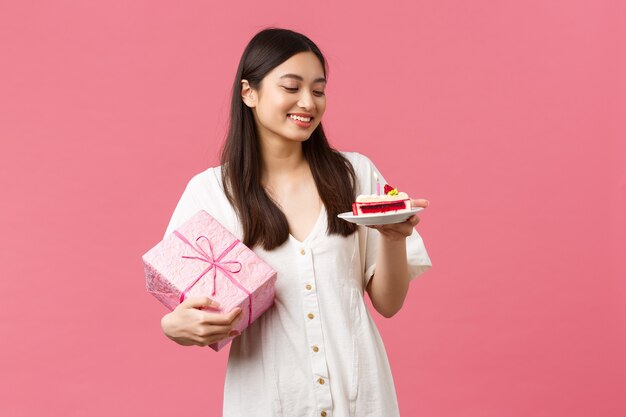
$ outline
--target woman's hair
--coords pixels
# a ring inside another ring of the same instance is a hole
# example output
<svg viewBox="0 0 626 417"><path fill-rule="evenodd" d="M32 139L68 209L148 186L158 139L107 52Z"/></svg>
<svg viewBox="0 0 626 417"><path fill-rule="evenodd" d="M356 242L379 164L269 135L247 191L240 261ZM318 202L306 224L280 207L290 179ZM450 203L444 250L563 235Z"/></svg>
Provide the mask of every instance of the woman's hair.
<svg viewBox="0 0 626 417"><path fill-rule="evenodd" d="M319 59L326 75L327 69L325 60L319 48L306 36L289 30L272 28L263 30L253 37L243 52L233 86L229 129L221 156L222 180L227 198L235 210L243 227L243 243L250 247L260 244L266 250L272 250L283 244L289 237L289 226L285 215L267 193L261 184L261 150L252 110L243 103L241 96L241 81L245 79L253 89L258 89L263 79L270 71L296 54L302 52L313 52ZM356 231L356 225L337 218L337 214L351 210L351 205L355 197L355 174L352 165L342 154L330 147L320 123L307 140L303 142L303 154L309 165L320 197L327 211L328 233L348 236Z"/></svg>

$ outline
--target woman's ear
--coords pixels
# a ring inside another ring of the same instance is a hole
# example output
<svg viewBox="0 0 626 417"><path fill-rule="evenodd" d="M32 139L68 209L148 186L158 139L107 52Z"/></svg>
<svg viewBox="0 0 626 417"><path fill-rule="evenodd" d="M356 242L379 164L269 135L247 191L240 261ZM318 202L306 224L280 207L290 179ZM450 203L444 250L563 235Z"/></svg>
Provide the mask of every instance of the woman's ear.
<svg viewBox="0 0 626 417"><path fill-rule="evenodd" d="M248 107L253 108L256 106L256 92L252 88L247 80L241 80L241 96L243 101Z"/></svg>

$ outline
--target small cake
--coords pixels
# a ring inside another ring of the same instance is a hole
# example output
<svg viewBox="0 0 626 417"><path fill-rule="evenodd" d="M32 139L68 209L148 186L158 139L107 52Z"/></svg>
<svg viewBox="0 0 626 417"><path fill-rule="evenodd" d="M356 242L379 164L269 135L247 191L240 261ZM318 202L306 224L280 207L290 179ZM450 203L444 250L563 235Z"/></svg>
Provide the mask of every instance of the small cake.
<svg viewBox="0 0 626 417"><path fill-rule="evenodd" d="M384 195L359 195L356 200L352 205L353 215L376 214L380 214L392 212L398 212L409 211L411 208L411 202L407 194L403 192L399 192L394 188L386 184L384 188Z"/></svg>

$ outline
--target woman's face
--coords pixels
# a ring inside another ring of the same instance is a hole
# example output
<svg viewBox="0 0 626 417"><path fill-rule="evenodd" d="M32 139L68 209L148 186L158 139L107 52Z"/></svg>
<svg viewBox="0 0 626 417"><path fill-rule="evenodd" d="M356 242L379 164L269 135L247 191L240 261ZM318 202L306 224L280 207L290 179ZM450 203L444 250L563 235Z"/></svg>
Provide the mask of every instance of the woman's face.
<svg viewBox="0 0 626 417"><path fill-rule="evenodd" d="M267 74L261 83L258 90L242 88L242 95L245 103L252 108L254 115L258 132L262 140L277 139L296 141L302 142L308 139L320 122L326 106L325 88L326 82L322 65L316 55L311 52L302 52L293 56Z"/></svg>

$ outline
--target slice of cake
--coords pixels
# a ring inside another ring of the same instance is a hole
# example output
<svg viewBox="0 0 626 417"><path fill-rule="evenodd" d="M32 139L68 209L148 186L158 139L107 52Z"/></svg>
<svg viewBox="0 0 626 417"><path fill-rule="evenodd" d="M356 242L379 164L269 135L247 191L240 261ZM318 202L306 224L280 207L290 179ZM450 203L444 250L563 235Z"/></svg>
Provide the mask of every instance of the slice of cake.
<svg viewBox="0 0 626 417"><path fill-rule="evenodd" d="M394 188L387 184L384 188L384 195L359 195L356 199L352 206L353 212L354 215L375 214L380 214L392 212L399 212L411 210L411 202L407 194L403 192L399 192Z"/></svg>

